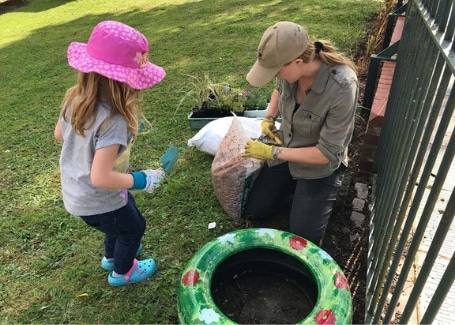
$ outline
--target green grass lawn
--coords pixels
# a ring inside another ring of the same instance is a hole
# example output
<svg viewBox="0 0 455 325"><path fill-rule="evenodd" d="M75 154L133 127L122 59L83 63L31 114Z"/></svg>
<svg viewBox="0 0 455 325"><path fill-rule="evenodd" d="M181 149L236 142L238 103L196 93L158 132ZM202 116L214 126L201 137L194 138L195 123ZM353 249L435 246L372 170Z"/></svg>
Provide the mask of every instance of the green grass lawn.
<svg viewBox="0 0 455 325"><path fill-rule="evenodd" d="M277 1L255 0L203 0L197 1L173 0L76 0L31 0L27 6L0 16L0 192L1 198L0 221L0 323L177 323L176 292L183 268L192 255L207 242L220 235L236 229L236 225L222 210L213 192L210 171L213 157L187 146L187 140L197 132L189 128L187 119L190 104L175 110L185 89L186 75L201 75L207 72L215 80L226 80L240 88L247 88L245 76L254 61L257 45L265 28L280 20L296 21L308 29L311 37L330 39L346 54L353 55L367 30L367 20L380 10L382 0L295 0ZM102 235L86 226L79 218L71 216L64 210L60 192L58 161L61 145L52 137L64 92L75 82L76 74L67 64L66 49L71 41L86 42L94 26L102 20L118 20L138 29L149 38L151 61L166 68L167 76L163 82L144 93L144 111L154 127L152 132L138 138L131 161L133 169L157 167L159 158L170 143L180 149L180 159L164 186L152 195L136 191L137 204L147 218L147 230L143 239L144 249L142 257L154 257L158 266L156 276L144 283L118 288L109 287L106 272L100 268L100 260L103 254ZM217 228L209 230L207 225L215 220Z"/></svg>

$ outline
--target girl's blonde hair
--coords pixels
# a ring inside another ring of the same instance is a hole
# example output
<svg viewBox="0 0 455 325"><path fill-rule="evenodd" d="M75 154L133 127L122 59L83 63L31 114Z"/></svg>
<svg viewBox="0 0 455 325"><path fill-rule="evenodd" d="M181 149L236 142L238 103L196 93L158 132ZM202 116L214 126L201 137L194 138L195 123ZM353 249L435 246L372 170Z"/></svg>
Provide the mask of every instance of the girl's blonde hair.
<svg viewBox="0 0 455 325"><path fill-rule="evenodd" d="M69 89L66 93L62 105L61 114L66 121L70 120L71 125L76 134L85 137L84 130L88 128L94 123L96 115L96 108L99 101L106 102L112 109L111 115L120 114L126 119L128 127L128 131L136 137L138 133L138 118L143 123L150 124L143 114L140 102L142 98L141 92L132 88L125 83L110 79L94 72L84 73L79 71L77 84ZM72 107L70 116L67 116L67 111Z"/></svg>
<svg viewBox="0 0 455 325"><path fill-rule="evenodd" d="M318 41L309 43L307 48L302 55L298 57L306 63L310 62L314 60L315 56L318 56L321 61L326 64L330 66L337 65L346 65L350 67L354 72L357 72L357 68L354 62L342 54L338 52L336 48L330 41L324 40L318 40ZM319 43L317 49L315 44Z"/></svg>

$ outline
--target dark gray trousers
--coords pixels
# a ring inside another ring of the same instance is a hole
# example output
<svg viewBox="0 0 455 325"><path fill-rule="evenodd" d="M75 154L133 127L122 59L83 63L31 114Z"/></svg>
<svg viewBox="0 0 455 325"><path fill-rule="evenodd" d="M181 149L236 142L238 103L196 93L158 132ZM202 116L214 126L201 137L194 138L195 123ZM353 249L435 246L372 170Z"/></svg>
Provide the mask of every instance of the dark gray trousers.
<svg viewBox="0 0 455 325"><path fill-rule="evenodd" d="M346 167L342 164L332 175L319 179L293 179L290 173L288 163L282 163L282 164L270 167L266 164L258 175L248 196L244 211L245 218L251 220L254 227L254 220L258 220L266 218L275 213L282 207L283 203L288 197L292 197L292 206L290 210L289 221L289 231L303 237L318 245L319 245L324 233L329 220L333 205L337 196L338 189L342 184L343 177Z"/></svg>

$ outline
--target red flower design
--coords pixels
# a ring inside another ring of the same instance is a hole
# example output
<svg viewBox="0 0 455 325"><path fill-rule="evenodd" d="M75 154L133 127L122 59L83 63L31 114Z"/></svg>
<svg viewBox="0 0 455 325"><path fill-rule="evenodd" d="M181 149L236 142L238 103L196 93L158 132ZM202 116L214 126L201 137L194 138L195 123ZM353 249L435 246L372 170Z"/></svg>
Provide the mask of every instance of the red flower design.
<svg viewBox="0 0 455 325"><path fill-rule="evenodd" d="M188 271L183 277L182 280L183 284L187 286L192 286L197 283L200 277L198 271L193 269L193 270Z"/></svg>
<svg viewBox="0 0 455 325"><path fill-rule="evenodd" d="M314 319L317 323L318 324L334 324L336 323L336 319L335 315L332 311L328 310L322 310L318 312Z"/></svg>
<svg viewBox="0 0 455 325"><path fill-rule="evenodd" d="M340 289L344 289L348 290L348 285L347 280L343 274L337 271L335 274L335 278L334 283L336 287Z"/></svg>
<svg viewBox="0 0 455 325"><path fill-rule="evenodd" d="M307 246L307 242L304 238L297 236L293 236L290 240L290 245L293 249L297 250L301 250L305 248Z"/></svg>

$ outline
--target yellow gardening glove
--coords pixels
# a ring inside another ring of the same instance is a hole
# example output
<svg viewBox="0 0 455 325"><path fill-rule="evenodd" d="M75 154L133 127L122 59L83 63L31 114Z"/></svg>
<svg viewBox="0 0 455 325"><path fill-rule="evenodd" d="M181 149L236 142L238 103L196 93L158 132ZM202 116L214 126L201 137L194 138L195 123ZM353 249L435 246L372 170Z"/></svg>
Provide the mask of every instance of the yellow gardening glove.
<svg viewBox="0 0 455 325"><path fill-rule="evenodd" d="M266 135L270 140L278 144L278 145L282 145L282 141L280 139L276 134L277 128L276 130L274 118L266 117L262 120L261 126L261 130L262 134Z"/></svg>
<svg viewBox="0 0 455 325"><path fill-rule="evenodd" d="M246 143L245 148L245 152L242 157L247 157L266 160L270 160L274 159L272 149L273 151L273 146L268 145L258 141L253 141L251 140Z"/></svg>

